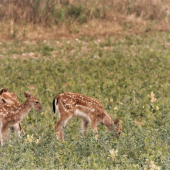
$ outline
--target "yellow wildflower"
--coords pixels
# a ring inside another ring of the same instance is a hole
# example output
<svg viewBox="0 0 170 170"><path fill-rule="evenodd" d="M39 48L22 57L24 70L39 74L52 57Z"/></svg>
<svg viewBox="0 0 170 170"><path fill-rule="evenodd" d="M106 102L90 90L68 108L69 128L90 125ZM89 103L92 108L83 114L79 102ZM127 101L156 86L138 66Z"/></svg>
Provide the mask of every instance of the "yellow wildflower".
<svg viewBox="0 0 170 170"><path fill-rule="evenodd" d="M34 142L33 141L33 133L31 136L27 135L27 141L30 143Z"/></svg>

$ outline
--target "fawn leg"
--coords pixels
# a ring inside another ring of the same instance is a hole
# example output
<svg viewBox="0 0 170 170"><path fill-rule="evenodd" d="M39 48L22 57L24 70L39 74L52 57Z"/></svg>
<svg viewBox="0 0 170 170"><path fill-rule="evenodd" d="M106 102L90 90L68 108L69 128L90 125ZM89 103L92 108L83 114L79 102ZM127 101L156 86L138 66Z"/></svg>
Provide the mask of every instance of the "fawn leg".
<svg viewBox="0 0 170 170"><path fill-rule="evenodd" d="M83 119L82 118L81 127L82 131L82 135L85 136L86 134L87 129L88 121L87 121Z"/></svg>

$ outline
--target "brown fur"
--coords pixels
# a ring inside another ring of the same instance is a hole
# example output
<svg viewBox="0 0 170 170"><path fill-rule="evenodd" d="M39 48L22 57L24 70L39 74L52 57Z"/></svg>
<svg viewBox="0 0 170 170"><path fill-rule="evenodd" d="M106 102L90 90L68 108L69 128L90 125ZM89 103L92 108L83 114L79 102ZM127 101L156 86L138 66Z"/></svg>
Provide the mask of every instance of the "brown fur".
<svg viewBox="0 0 170 170"><path fill-rule="evenodd" d="M19 105L19 102L17 97L16 94L12 93L13 92L8 92L8 89L2 89L0 92L0 103L6 103L14 105Z"/></svg>
<svg viewBox="0 0 170 170"><path fill-rule="evenodd" d="M1 106L0 107L0 128L1 144L3 144L3 141L6 135L6 132L8 128L12 127L19 128L19 122L21 122L24 117L28 114L31 108L33 108L39 111L43 110L42 109L41 105L36 97L31 95L29 92L25 93L26 101L22 104L18 106L14 105L10 105L6 103Z"/></svg>
<svg viewBox="0 0 170 170"><path fill-rule="evenodd" d="M8 103L9 104L19 106L19 104L20 104L18 99L15 93L9 92L8 93L8 89L2 89L0 92L0 104ZM16 131L19 135L22 130L23 135L25 135L25 132L21 125L21 123L20 121L18 127L20 128L15 129L17 128L11 127L12 132L13 131Z"/></svg>
<svg viewBox="0 0 170 170"><path fill-rule="evenodd" d="M78 117L82 118L82 132L84 136L86 133L88 123L90 123L92 129L95 131L96 135L95 134L96 140L98 136L97 133L97 124L102 124L106 126L111 132L114 129L111 127L115 126L117 133L116 137L118 138L120 134L121 130L121 128L119 124L119 120L117 117L114 122L112 121L110 116L107 114L99 100L88 97L81 94L66 92L68 93L64 93L57 95L54 99L53 103L54 113L56 110L58 106L59 117L60 117L57 123L56 122L55 128L56 134L58 139L60 139L64 140L64 135L61 129L62 123L66 124L72 117Z"/></svg>

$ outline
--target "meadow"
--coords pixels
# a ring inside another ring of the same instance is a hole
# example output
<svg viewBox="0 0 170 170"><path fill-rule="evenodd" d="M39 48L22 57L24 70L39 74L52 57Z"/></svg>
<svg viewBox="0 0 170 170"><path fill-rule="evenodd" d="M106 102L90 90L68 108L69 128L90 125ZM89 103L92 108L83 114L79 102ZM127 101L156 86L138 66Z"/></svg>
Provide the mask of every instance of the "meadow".
<svg viewBox="0 0 170 170"><path fill-rule="evenodd" d="M84 37L80 39L69 39L61 38L57 40L35 41L32 40L24 41L15 40L11 41L4 41L0 43L1 68L0 86L16 93L21 104L25 99L23 91L29 91L38 97L43 107L43 111L40 113L32 109L28 116L23 120L22 125L26 133L20 140L15 135L11 135L12 141L6 141L3 147L0 147L0 169L103 169L160 169L168 169L170 162L169 146L170 142L170 114L169 99L170 89L169 78L170 74L169 67L169 53L170 39L169 32L164 33L156 33L133 36L97 38L90 38ZM111 115L114 120L117 116L121 120L122 132L119 140L114 137L114 134L109 133L105 127L99 125L99 139L96 141L91 129L88 127L88 135L82 139L80 132L80 121L76 119L71 120L65 129L65 142L57 141L54 130L54 126L59 116L53 113L52 106L52 102L55 95L67 91L80 93L100 100L107 112Z"/></svg>
<svg viewBox="0 0 170 170"><path fill-rule="evenodd" d="M170 2L165 0L135 1L123 1L117 0L113 2L104 0L95 0L81 1L83 5L79 6L79 1L64 0L56 1L47 0L23 1L17 0L9 2L2 0L0 5L0 89L5 88L17 95L21 104L25 101L24 91L29 91L38 98L43 108L42 113L32 109L29 114L22 122L26 135L19 138L14 134L10 133L11 140L6 140L4 145L0 147L0 169L99 169L136 170L140 169L147 170L169 169L170 165L170 71L170 37L169 24L170 18L168 6ZM114 119L118 116L122 128L122 132L119 140L102 125L98 125L99 137L96 142L92 130L88 126L87 136L83 137L80 132L80 120L76 118L71 120L64 129L65 137L65 142L57 141L54 127L59 115L53 113L52 103L55 96L64 92L71 92L80 93L100 100L108 114Z"/></svg>

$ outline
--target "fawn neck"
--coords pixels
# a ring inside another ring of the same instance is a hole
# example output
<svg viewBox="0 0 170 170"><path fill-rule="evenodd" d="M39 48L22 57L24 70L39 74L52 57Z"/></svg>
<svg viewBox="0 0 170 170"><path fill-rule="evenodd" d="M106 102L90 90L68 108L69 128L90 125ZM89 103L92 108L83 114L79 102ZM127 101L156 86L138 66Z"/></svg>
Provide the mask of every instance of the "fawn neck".
<svg viewBox="0 0 170 170"><path fill-rule="evenodd" d="M18 107L19 112L18 115L19 120L21 120L26 117L29 112L30 111L32 107L31 104L30 104L28 99Z"/></svg>
<svg viewBox="0 0 170 170"><path fill-rule="evenodd" d="M107 127L110 132L112 132L112 128L113 124L112 120L108 114L106 114L103 120L103 124Z"/></svg>

